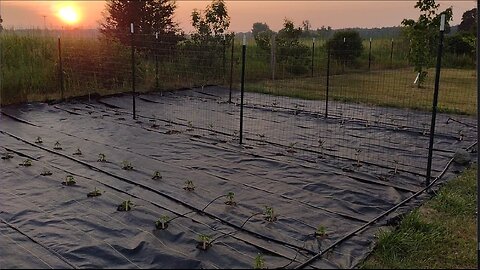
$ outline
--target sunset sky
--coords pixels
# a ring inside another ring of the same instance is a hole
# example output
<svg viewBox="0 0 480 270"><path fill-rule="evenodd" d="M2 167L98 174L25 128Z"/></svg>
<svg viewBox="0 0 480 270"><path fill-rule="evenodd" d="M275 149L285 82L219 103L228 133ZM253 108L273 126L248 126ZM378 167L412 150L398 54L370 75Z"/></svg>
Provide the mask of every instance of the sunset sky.
<svg viewBox="0 0 480 270"><path fill-rule="evenodd" d="M293 20L296 24L300 24L303 20L307 19L311 22L313 29L323 26L330 26L335 29L349 27L373 27L398 26L403 18L417 18L419 13L414 7L415 0L408 1L227 1L228 10L231 17L231 25L230 30L238 32L249 31L254 22L265 22L274 30L279 30L285 17ZM0 0L1 12L5 27L26 28L38 27L44 28L44 15L47 28L57 28L70 26L84 28L97 28L105 3L104 1L10 1ZM211 1L177 1L176 20L187 33L192 30L190 23L190 14L194 8L203 9ZM454 15L453 25L460 23L463 12L476 7L476 1L471 0L467 1L438 1L442 10L453 5Z"/></svg>

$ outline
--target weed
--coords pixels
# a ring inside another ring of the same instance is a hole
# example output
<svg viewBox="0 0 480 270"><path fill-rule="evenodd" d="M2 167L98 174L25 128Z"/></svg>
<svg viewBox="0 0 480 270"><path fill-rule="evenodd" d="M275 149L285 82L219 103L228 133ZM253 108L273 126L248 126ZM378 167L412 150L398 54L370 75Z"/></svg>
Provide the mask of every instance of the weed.
<svg viewBox="0 0 480 270"><path fill-rule="evenodd" d="M73 153L73 155L82 155L82 153L80 149L78 147L76 151L76 152Z"/></svg>
<svg viewBox="0 0 480 270"><path fill-rule="evenodd" d="M211 245L211 237L207 235L203 234L201 234L198 239L199 243L198 243L197 247L203 250L207 250Z"/></svg>
<svg viewBox="0 0 480 270"><path fill-rule="evenodd" d="M97 197L102 195L101 191L99 190L95 187L93 191L89 192L87 195L87 197Z"/></svg>
<svg viewBox="0 0 480 270"><path fill-rule="evenodd" d="M18 165L26 167L32 166L32 161L31 159L27 159L25 160L20 164Z"/></svg>
<svg viewBox="0 0 480 270"><path fill-rule="evenodd" d="M13 158L14 157L11 153L7 152L5 152L4 154L3 152L1 159L4 160L8 160Z"/></svg>
<svg viewBox="0 0 480 270"><path fill-rule="evenodd" d="M124 160L122 163L122 169L127 170L133 170L133 166L130 164L132 163L127 160Z"/></svg>
<svg viewBox="0 0 480 270"><path fill-rule="evenodd" d="M264 256L259 253L258 253L254 260L254 265L253 269L265 269L265 262L263 257Z"/></svg>
<svg viewBox="0 0 480 270"><path fill-rule="evenodd" d="M274 222L276 219L275 212L274 214L274 209L272 207L266 206L265 205L264 218L265 220L270 222Z"/></svg>
<svg viewBox="0 0 480 270"><path fill-rule="evenodd" d="M195 190L195 186L191 180L187 180L185 183L184 187L182 188L185 190L189 191L193 191Z"/></svg>
<svg viewBox="0 0 480 270"><path fill-rule="evenodd" d="M106 162L106 155L102 153L100 153L99 155L99 159L98 157L97 162Z"/></svg>
<svg viewBox="0 0 480 270"><path fill-rule="evenodd" d="M227 205L234 206L236 205L235 199L234 201L235 193L233 192L228 192L226 196L227 197L227 201L225 201L226 206Z"/></svg>
<svg viewBox="0 0 480 270"><path fill-rule="evenodd" d="M42 144L43 142L42 138L41 137L37 137L35 143L38 144Z"/></svg>
<svg viewBox="0 0 480 270"><path fill-rule="evenodd" d="M57 150L62 150L61 144L60 144L58 140L54 145L54 148L52 149Z"/></svg>
<svg viewBox="0 0 480 270"><path fill-rule="evenodd" d="M52 174L52 172L46 169L43 169L42 173L41 171L41 176L51 176Z"/></svg>
<svg viewBox="0 0 480 270"><path fill-rule="evenodd" d="M156 170L158 171L155 171L153 176L152 177L153 180L159 180L163 178L160 172L161 171Z"/></svg>
<svg viewBox="0 0 480 270"><path fill-rule="evenodd" d="M76 184L76 182L73 176L72 175L68 175L67 177L66 175L66 178L64 182L62 182L63 185L68 186L72 186Z"/></svg>
<svg viewBox="0 0 480 270"><path fill-rule="evenodd" d="M122 202L117 208L118 211L131 211L134 204L129 200L125 200L127 201Z"/></svg>
<svg viewBox="0 0 480 270"><path fill-rule="evenodd" d="M166 215L162 215L155 223L155 227L160 230L165 230L168 226L169 221L171 220L169 216Z"/></svg>
<svg viewBox="0 0 480 270"><path fill-rule="evenodd" d="M326 232L326 227L321 225L319 226L318 226L314 234L315 234L315 238L316 237L323 239L327 237L328 236Z"/></svg>

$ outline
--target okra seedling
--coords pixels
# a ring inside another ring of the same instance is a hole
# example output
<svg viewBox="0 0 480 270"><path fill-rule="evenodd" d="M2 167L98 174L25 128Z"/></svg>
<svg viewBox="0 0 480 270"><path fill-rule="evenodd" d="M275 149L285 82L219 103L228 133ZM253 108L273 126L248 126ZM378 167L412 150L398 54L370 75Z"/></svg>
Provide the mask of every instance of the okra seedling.
<svg viewBox="0 0 480 270"><path fill-rule="evenodd" d="M235 206L236 204L235 200L234 202L235 193L233 192L228 192L226 196L227 197L227 201L225 201L225 204L228 205Z"/></svg>
<svg viewBox="0 0 480 270"><path fill-rule="evenodd" d="M195 190L195 186L191 180L187 180L185 183L184 188L182 189L189 191L193 191Z"/></svg>
<svg viewBox="0 0 480 270"><path fill-rule="evenodd" d="M315 236L318 237L323 238L327 236L326 229L326 227L321 225L319 226L318 226L315 232Z"/></svg>
<svg viewBox="0 0 480 270"><path fill-rule="evenodd" d="M156 228L160 230L165 230L168 226L168 222L170 221L170 217L166 215L164 215L160 217L155 223Z"/></svg>
<svg viewBox="0 0 480 270"><path fill-rule="evenodd" d="M102 195L101 191L99 190L95 187L93 191L89 192L87 195L87 197L97 197Z"/></svg>
<svg viewBox="0 0 480 270"><path fill-rule="evenodd" d="M100 152L99 157L97 161L98 162L106 162L106 155L102 153L101 154Z"/></svg>
<svg viewBox="0 0 480 270"><path fill-rule="evenodd" d="M3 153L1 159L6 160L12 159L13 157L14 156L10 153L8 152L4 152L6 153Z"/></svg>
<svg viewBox="0 0 480 270"><path fill-rule="evenodd" d="M158 171L155 171L153 176L152 177L153 180L158 180L162 179L162 175L161 175L160 171L156 170Z"/></svg>
<svg viewBox="0 0 480 270"><path fill-rule="evenodd" d="M44 169L41 174L43 176L51 176L52 174L52 172L46 169Z"/></svg>
<svg viewBox="0 0 480 270"><path fill-rule="evenodd" d="M40 144L44 143L43 142L42 138L41 137L37 137L35 143Z"/></svg>
<svg viewBox="0 0 480 270"><path fill-rule="evenodd" d="M270 222L272 222L276 220L275 214L274 213L274 209L272 207L266 206L265 207L264 216L265 220L266 220Z"/></svg>
<svg viewBox="0 0 480 270"><path fill-rule="evenodd" d="M72 186L76 184L76 181L75 181L73 176L72 175L68 175L67 177L66 175L66 178L64 182L62 182L62 184L68 186Z"/></svg>
<svg viewBox="0 0 480 270"><path fill-rule="evenodd" d="M124 160L122 163L122 169L127 170L133 170L133 166L131 164L128 160Z"/></svg>
<svg viewBox="0 0 480 270"><path fill-rule="evenodd" d="M58 140L54 145L54 150L62 150L61 144L60 144Z"/></svg>
<svg viewBox="0 0 480 270"><path fill-rule="evenodd" d="M254 265L253 269L265 269L265 262L263 257L264 256L259 253L258 253L254 260Z"/></svg>
<svg viewBox="0 0 480 270"><path fill-rule="evenodd" d="M203 234L200 235L198 240L200 244L199 247L204 250L208 250L207 249L211 244L211 237L207 235Z"/></svg>
<svg viewBox="0 0 480 270"><path fill-rule="evenodd" d="M31 159L27 159L25 160L19 165L27 167L32 166L32 161Z"/></svg>
<svg viewBox="0 0 480 270"><path fill-rule="evenodd" d="M133 206L133 203L129 200L127 200L123 202L117 207L118 212L119 211L131 211Z"/></svg>
<svg viewBox="0 0 480 270"><path fill-rule="evenodd" d="M76 151L76 152L73 153L73 155L82 155L82 153L80 149L78 147Z"/></svg>

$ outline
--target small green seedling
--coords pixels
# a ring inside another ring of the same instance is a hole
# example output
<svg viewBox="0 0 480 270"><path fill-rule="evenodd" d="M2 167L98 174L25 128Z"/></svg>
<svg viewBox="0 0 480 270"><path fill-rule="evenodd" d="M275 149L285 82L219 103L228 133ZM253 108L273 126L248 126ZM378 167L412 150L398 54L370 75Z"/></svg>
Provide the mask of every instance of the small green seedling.
<svg viewBox="0 0 480 270"><path fill-rule="evenodd" d="M191 180L187 180L185 183L184 187L182 188L185 190L189 191L193 191L195 190L195 186Z"/></svg>
<svg viewBox="0 0 480 270"><path fill-rule="evenodd" d="M3 152L1 159L4 160L8 160L13 158L14 157L11 153L7 152L5 152L4 154Z"/></svg>
<svg viewBox="0 0 480 270"><path fill-rule="evenodd" d="M458 135L459 133L459 139L457 140L462 141L463 141L464 137L464 134L462 130L459 130Z"/></svg>
<svg viewBox="0 0 480 270"><path fill-rule="evenodd" d="M98 157L97 162L106 162L106 155L102 153L100 153L99 155L99 159Z"/></svg>
<svg viewBox="0 0 480 270"><path fill-rule="evenodd" d="M314 234L315 234L315 238L316 237L323 239L327 237L328 236L326 232L326 227L321 225L319 226L318 226Z"/></svg>
<svg viewBox="0 0 480 270"><path fill-rule="evenodd" d="M97 197L102 195L102 192L95 187L93 191L89 192L87 195L87 197Z"/></svg>
<svg viewBox="0 0 480 270"><path fill-rule="evenodd" d="M266 206L265 205L264 218L265 220L270 222L274 222L276 219L276 217L274 213L274 209L272 207Z"/></svg>
<svg viewBox="0 0 480 270"><path fill-rule="evenodd" d="M398 160L394 160L395 166L394 170L394 174L398 174L398 167L399 163Z"/></svg>
<svg viewBox="0 0 480 270"><path fill-rule="evenodd" d="M72 154L75 155L82 155L82 153L80 149L78 147L77 150Z"/></svg>
<svg viewBox="0 0 480 270"><path fill-rule="evenodd" d="M51 176L52 174L52 172L46 169L44 169L41 174L41 176Z"/></svg>
<svg viewBox="0 0 480 270"><path fill-rule="evenodd" d="M58 140L54 145L54 150L62 150L61 144L60 144Z"/></svg>
<svg viewBox="0 0 480 270"><path fill-rule="evenodd" d="M73 176L72 175L68 175L67 177L66 175L66 178L64 182L62 182L63 185L68 186L72 186L76 184L76 182Z"/></svg>
<svg viewBox="0 0 480 270"><path fill-rule="evenodd" d="M227 197L227 201L225 201L226 206L227 205L234 206L236 205L235 199L234 201L235 193L233 192L228 192L226 196Z"/></svg>
<svg viewBox="0 0 480 270"><path fill-rule="evenodd" d="M20 166L24 166L27 167L32 166L32 161L31 159L27 159L23 161L20 165Z"/></svg>
<svg viewBox="0 0 480 270"><path fill-rule="evenodd" d="M163 178L160 172L161 171L156 170L158 171L155 171L153 176L152 177L153 180L159 180Z"/></svg>
<svg viewBox="0 0 480 270"><path fill-rule="evenodd" d="M294 142L289 144L289 149L288 147L287 152L291 153L295 153L296 151L295 152L294 148L297 143L298 142Z"/></svg>
<svg viewBox="0 0 480 270"><path fill-rule="evenodd" d="M262 254L258 253L254 260L254 265L253 269L265 269L265 262Z"/></svg>
<svg viewBox="0 0 480 270"><path fill-rule="evenodd" d="M41 137L37 137L35 143L38 144L42 144L43 142L42 138Z"/></svg>
<svg viewBox="0 0 480 270"><path fill-rule="evenodd" d="M125 200L127 201L122 202L117 208L118 211L131 211L134 204L129 200Z"/></svg>
<svg viewBox="0 0 480 270"><path fill-rule="evenodd" d="M354 151L356 151L355 153L356 161L357 161L355 165L356 167L360 167L363 165L360 162L360 153L363 151L359 148L358 148Z"/></svg>
<svg viewBox="0 0 480 270"><path fill-rule="evenodd" d="M133 166L130 164L132 163L127 160L124 160L122 163L122 169L127 170L133 170Z"/></svg>
<svg viewBox="0 0 480 270"><path fill-rule="evenodd" d="M207 250L211 245L211 237L207 235L203 234L201 234L198 239L199 243L198 243L197 247L203 250Z"/></svg>
<svg viewBox="0 0 480 270"><path fill-rule="evenodd" d="M162 215L155 223L156 228L159 230L165 230L168 226L169 221L171 220L169 216L166 215Z"/></svg>
<svg viewBox="0 0 480 270"><path fill-rule="evenodd" d="M208 124L208 126L209 130L213 130L214 128L214 127L213 123L212 123Z"/></svg>

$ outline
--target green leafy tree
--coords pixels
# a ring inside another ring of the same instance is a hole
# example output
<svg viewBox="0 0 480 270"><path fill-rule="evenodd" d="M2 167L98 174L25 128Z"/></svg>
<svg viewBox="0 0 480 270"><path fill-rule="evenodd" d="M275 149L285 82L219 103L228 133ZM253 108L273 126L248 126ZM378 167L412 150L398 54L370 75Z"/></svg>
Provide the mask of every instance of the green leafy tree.
<svg viewBox="0 0 480 270"><path fill-rule="evenodd" d="M294 23L290 19L285 19L283 27L278 33L275 38L276 42L277 55L277 59L284 64L288 72L295 75L299 75L306 74L308 70L310 58L310 51L309 47L305 45L300 42L300 38L302 35L302 27L295 27Z"/></svg>
<svg viewBox="0 0 480 270"><path fill-rule="evenodd" d="M266 23L263 23L257 22L253 24L252 29L252 33L258 47L269 51L271 47L270 46L272 35L275 34L269 27Z"/></svg>
<svg viewBox="0 0 480 270"><path fill-rule="evenodd" d="M446 51L455 55L462 55L475 56L476 42L476 37L470 33L466 32L464 32L445 38L445 45Z"/></svg>
<svg viewBox="0 0 480 270"><path fill-rule="evenodd" d="M330 52L332 57L345 63L349 61L352 62L362 54L363 48L362 40L359 33L353 30L336 31L332 38L327 41L327 46L330 50Z"/></svg>
<svg viewBox="0 0 480 270"><path fill-rule="evenodd" d="M210 5L209 4L203 12L196 9L191 13L192 25L195 30L191 36L193 41L206 44L211 43L218 43L228 34L227 32L230 25L230 19L226 5L225 0L213 0Z"/></svg>
<svg viewBox="0 0 480 270"><path fill-rule="evenodd" d="M169 0L131 1L117 0L107 0L103 14L104 19L101 23L100 30L105 36L115 38L126 44L130 44L130 24L133 22L135 26L135 34L141 34L143 39L137 39L138 41L155 40L155 33L158 33L159 39L176 42L181 39L182 34L176 22L174 22L174 13L177 6L175 1Z"/></svg>
<svg viewBox="0 0 480 270"><path fill-rule="evenodd" d="M435 58L435 52L438 45L438 36L441 14L445 14L446 18L446 32L450 31L448 22L452 20L453 12L451 7L440 13L438 13L439 4L436 4L435 0L418 0L415 7L419 9L421 13L417 21L410 19L405 19L401 22L404 27L404 34L411 42L411 47L410 60L414 65L414 71L419 73L419 79L417 85L420 88L427 76L427 69Z"/></svg>
<svg viewBox="0 0 480 270"><path fill-rule="evenodd" d="M459 30L463 32L468 32L474 35L476 35L477 25L477 8L473 8L473 9L467 11L463 13L462 17L462 21L458 27Z"/></svg>

